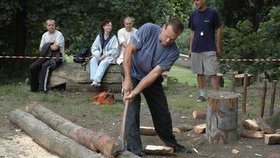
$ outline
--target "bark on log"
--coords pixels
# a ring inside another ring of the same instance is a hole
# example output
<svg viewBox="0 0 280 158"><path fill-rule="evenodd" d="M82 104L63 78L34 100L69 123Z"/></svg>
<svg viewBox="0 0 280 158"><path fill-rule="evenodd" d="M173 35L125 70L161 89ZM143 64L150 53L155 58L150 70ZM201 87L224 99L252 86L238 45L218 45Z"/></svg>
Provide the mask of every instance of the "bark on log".
<svg viewBox="0 0 280 158"><path fill-rule="evenodd" d="M255 120L245 119L247 120L242 120L242 124L245 129L249 130L260 131L261 130L256 121Z"/></svg>
<svg viewBox="0 0 280 158"><path fill-rule="evenodd" d="M263 131L259 131L247 130L243 130L242 135L243 137L254 138L258 138L262 139L264 136L264 132Z"/></svg>
<svg viewBox="0 0 280 158"><path fill-rule="evenodd" d="M207 110L206 129L206 137L210 143L217 144L224 144L234 140L238 140L238 131L237 133L238 121L237 115L238 113L238 97L235 93L229 92L213 92L208 95L208 106Z"/></svg>
<svg viewBox="0 0 280 158"><path fill-rule="evenodd" d="M276 144L280 144L280 134L278 133L276 134L265 134L264 139L265 144L269 145Z"/></svg>
<svg viewBox="0 0 280 158"><path fill-rule="evenodd" d="M206 128L206 124L201 124L194 127L194 129L195 133L200 134L205 132Z"/></svg>
<svg viewBox="0 0 280 158"><path fill-rule="evenodd" d="M206 119L206 112L204 111L194 111L192 114L193 118L196 119Z"/></svg>
<svg viewBox="0 0 280 158"><path fill-rule="evenodd" d="M268 134L272 134L276 132L275 131L274 129L269 126L271 125L268 125L264 119L259 117L260 118L255 119L256 123L257 123L261 130Z"/></svg>
<svg viewBox="0 0 280 158"><path fill-rule="evenodd" d="M99 151L101 152L106 156L111 156L116 154L121 150L120 147L121 147L120 142L116 139L112 138L105 133L101 132L95 132L77 125L66 119L56 114L50 110L38 104L34 103L34 104L29 105L26 107L26 111L30 113L40 120L44 122L54 129L58 131L62 134L71 138L90 149L95 151Z"/></svg>
<svg viewBox="0 0 280 158"><path fill-rule="evenodd" d="M144 148L144 152L147 154L156 155L173 155L174 153L174 149L170 147L164 146L163 146L147 145L145 149Z"/></svg>
<svg viewBox="0 0 280 158"><path fill-rule="evenodd" d="M93 158L104 157L94 152L79 144L73 140L55 131L48 126L46 124L35 118L30 114L20 110L17 109L10 112L9 119L12 122L17 125L33 138L35 142L36 142L48 150L53 152L63 157L68 158Z"/></svg>

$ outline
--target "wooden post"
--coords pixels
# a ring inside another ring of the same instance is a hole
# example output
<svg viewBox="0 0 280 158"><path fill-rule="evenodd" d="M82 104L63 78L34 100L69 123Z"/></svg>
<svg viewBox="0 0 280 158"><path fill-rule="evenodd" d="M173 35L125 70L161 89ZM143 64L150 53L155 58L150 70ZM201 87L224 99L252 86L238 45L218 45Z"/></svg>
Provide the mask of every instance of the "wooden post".
<svg viewBox="0 0 280 158"><path fill-rule="evenodd" d="M267 80L263 80L263 88L260 105L261 109L260 110L260 117L263 117L264 115L265 102L267 89Z"/></svg>
<svg viewBox="0 0 280 158"><path fill-rule="evenodd" d="M275 100L276 86L277 82L275 79L272 84L272 88L271 101L269 115L272 116L273 115L274 107Z"/></svg>
<svg viewBox="0 0 280 158"><path fill-rule="evenodd" d="M208 95L208 106L207 110L206 127L206 137L210 143L217 144L224 144L238 139L238 134L237 130L238 124L238 117L237 119L238 111L238 97L235 93L229 92L213 92Z"/></svg>
<svg viewBox="0 0 280 158"><path fill-rule="evenodd" d="M232 82L231 91L235 93L236 93L236 82L235 75L237 74L233 73L231 77L231 84Z"/></svg>
<svg viewBox="0 0 280 158"><path fill-rule="evenodd" d="M242 112L245 113L246 113L246 109L247 99L247 84L243 84L243 88L242 103ZM244 79L243 83L248 83L248 75L246 72L244 75Z"/></svg>
<svg viewBox="0 0 280 158"><path fill-rule="evenodd" d="M48 150L53 152L57 154L62 157L69 158L84 158L97 157L95 158L104 157L97 153L92 151L81 145L75 141L65 136L54 130L41 121L35 118L30 114L20 110L17 109L10 112L9 119L12 122L17 125L33 138L33 140Z"/></svg>

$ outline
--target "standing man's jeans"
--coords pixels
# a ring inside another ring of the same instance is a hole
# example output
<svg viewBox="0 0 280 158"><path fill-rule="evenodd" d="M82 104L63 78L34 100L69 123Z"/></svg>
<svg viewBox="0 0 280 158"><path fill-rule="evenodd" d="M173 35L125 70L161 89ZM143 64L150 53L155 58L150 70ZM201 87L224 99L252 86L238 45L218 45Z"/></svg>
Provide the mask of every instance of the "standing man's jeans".
<svg viewBox="0 0 280 158"><path fill-rule="evenodd" d="M160 76L150 87L148 87L142 92L146 100L151 113L154 125L156 132L160 138L167 146L173 147L178 144L172 131L172 122L171 117L168 106L167 100L164 92L161 83L164 79ZM139 93L129 104L127 113L126 124L126 133L127 149L132 152L136 154L140 154L142 150L142 144L140 134L140 109L141 97ZM140 81L132 78L133 85L135 88Z"/></svg>
<svg viewBox="0 0 280 158"><path fill-rule="evenodd" d="M99 61L94 57L92 57L90 61L90 79L98 82L101 82L102 78L104 75L110 63L106 58L100 61Z"/></svg>

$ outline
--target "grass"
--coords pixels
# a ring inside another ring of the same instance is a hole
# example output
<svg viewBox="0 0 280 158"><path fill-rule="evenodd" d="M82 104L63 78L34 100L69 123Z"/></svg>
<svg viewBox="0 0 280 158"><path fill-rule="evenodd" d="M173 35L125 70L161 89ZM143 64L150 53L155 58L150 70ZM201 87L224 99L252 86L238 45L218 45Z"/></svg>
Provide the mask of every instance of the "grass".
<svg viewBox="0 0 280 158"><path fill-rule="evenodd" d="M123 103L119 102L111 106L101 106L88 103L92 94L90 93L63 93L54 91L50 91L48 94L34 93L29 92L29 85L22 83L14 84L4 85L0 86L0 112L7 114L11 110L15 108L24 109L26 105L32 102L38 102L43 103L57 110L64 110L65 112L69 112L75 115L96 113L100 116L107 115L114 115L121 112L123 109ZM196 75L192 74L189 69L178 66L173 66L171 70L167 73L168 77L168 86L165 91L170 108L186 111L203 110L208 107L206 102L200 103L196 103L195 99L198 95L198 90L197 86ZM247 99L248 105L248 113L242 117L251 117L259 115L260 103L260 97L262 93L261 83L256 83L248 87L248 95ZM268 83L268 89L266 101L266 114L268 110L270 102L270 95L271 87ZM230 91L231 82L225 76L225 86L220 90L225 91ZM241 110L241 105L242 87L237 87L237 91L239 93L239 110ZM275 105L280 105L279 90L276 93ZM205 88L208 94L211 90L210 87ZM121 99L119 95L115 98ZM145 106L145 99L142 99Z"/></svg>

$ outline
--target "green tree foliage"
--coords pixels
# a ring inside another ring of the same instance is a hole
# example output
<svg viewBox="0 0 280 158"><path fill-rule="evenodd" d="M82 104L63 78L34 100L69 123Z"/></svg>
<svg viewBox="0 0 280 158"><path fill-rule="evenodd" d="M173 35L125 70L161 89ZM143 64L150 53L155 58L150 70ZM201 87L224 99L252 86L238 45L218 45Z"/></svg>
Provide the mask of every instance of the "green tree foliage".
<svg viewBox="0 0 280 158"><path fill-rule="evenodd" d="M222 58L234 58L257 59L263 59L280 58L280 52L279 54L280 46L280 36L280 8L275 6L270 12L266 21L260 23L260 28L256 31L254 31L252 23L247 20L243 21L239 21L237 25L234 28L224 27L223 32L223 49ZM280 77L279 62L272 62L257 61L253 62L229 62L221 64L223 70L228 68L242 72L249 72L254 74L258 74L266 71L271 75L272 79L276 79Z"/></svg>
<svg viewBox="0 0 280 158"><path fill-rule="evenodd" d="M216 7L222 17L222 19L225 25L229 27L234 27L240 21L249 20L253 25L255 31L258 27L259 22L260 22L267 19L267 15L270 9L274 6L278 6L280 5L280 1L278 0L227 0L208 0L211 5Z"/></svg>
<svg viewBox="0 0 280 158"><path fill-rule="evenodd" d="M82 47L90 47L97 34L99 31L99 24L106 18L112 19L113 24L113 32L115 32L123 26L123 18L127 16L131 16L135 18L135 27L139 27L146 22L152 22L163 25L168 18L172 16L178 16L184 18L184 8L189 0L180 1L174 0L157 0L153 1L147 0L86 0L82 1L68 0L50 0L46 1L42 0L2 0L0 3L1 14L0 15L0 29L5 30L0 36L0 55L27 55L38 56L38 49L41 36L46 30L44 25L45 21L50 18L56 20L57 28L59 30L63 33L66 41L66 53L72 54ZM20 70L23 66L20 60L2 60L0 65L11 65L7 71L12 72L16 74L20 74ZM18 79L18 75L14 77ZM0 74L6 74L5 72ZM31 61L26 61L30 63Z"/></svg>

